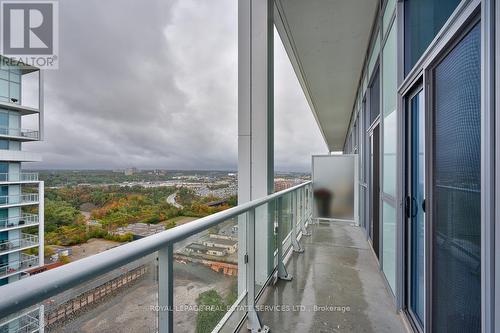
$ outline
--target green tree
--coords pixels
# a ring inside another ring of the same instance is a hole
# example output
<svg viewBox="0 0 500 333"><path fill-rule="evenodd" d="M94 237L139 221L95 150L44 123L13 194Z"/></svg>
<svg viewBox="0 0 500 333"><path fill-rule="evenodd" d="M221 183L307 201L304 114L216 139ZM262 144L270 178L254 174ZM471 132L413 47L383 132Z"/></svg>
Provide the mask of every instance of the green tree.
<svg viewBox="0 0 500 333"><path fill-rule="evenodd" d="M197 304L199 308L196 321L196 333L205 333L212 332L213 329L223 317L226 312L226 304L221 296L215 289L212 289L207 291L200 294L197 300Z"/></svg>

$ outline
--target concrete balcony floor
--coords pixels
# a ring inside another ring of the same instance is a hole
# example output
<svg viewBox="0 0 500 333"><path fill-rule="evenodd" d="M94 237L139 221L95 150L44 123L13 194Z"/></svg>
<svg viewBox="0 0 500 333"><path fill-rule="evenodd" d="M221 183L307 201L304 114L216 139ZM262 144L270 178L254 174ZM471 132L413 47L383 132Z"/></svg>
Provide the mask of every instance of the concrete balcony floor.
<svg viewBox="0 0 500 333"><path fill-rule="evenodd" d="M301 254L294 253L287 264L288 273L293 275L293 280L289 282L279 280L274 286L267 288L258 305L305 305L305 311L260 311L262 323L269 326L272 332L312 332L316 333L343 332L406 332L402 319L396 312L395 306L379 270L377 262L362 230L356 226L345 224L322 222L309 226L312 237L303 237L301 243L306 251ZM328 309L314 310L314 305L329 305L345 307L345 311Z"/></svg>

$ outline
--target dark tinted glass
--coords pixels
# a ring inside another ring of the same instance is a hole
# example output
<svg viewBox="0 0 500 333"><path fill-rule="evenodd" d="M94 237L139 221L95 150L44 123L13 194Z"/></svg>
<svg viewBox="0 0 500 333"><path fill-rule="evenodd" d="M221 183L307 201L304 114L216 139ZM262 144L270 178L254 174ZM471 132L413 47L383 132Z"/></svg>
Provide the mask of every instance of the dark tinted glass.
<svg viewBox="0 0 500 333"><path fill-rule="evenodd" d="M448 18L460 2L460 0L406 0L404 5L405 43L405 75L409 72L423 53L433 39L442 27Z"/></svg>
<svg viewBox="0 0 500 333"><path fill-rule="evenodd" d="M481 191L480 180L481 176L480 169L481 132L480 125L480 28L478 23L454 48L436 68L434 75L435 88L434 129L433 135L435 143L433 173L433 193L434 197L432 222L433 228L433 308L433 332L481 332L481 301L480 204Z"/></svg>

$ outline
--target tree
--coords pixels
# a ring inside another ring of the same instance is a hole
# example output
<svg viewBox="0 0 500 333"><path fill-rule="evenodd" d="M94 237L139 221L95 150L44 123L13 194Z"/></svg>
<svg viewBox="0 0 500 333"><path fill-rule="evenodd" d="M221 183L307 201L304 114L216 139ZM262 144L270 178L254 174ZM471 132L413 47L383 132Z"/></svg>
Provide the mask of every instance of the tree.
<svg viewBox="0 0 500 333"><path fill-rule="evenodd" d="M198 312L196 322L196 333L205 333L212 332L213 329L223 317L226 312L226 305L222 297L215 289L212 289L207 291L200 294L197 300Z"/></svg>

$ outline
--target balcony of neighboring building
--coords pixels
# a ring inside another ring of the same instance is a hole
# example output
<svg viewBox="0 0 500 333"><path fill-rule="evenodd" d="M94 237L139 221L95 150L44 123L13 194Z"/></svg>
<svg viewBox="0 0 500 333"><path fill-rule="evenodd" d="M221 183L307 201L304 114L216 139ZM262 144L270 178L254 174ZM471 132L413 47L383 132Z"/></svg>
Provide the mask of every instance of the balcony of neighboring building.
<svg viewBox="0 0 500 333"><path fill-rule="evenodd" d="M26 172L16 173L10 172L12 173L0 173L0 183L34 183L38 182L38 173L34 172Z"/></svg>
<svg viewBox="0 0 500 333"><path fill-rule="evenodd" d="M41 109L40 104L40 90L42 86L41 82L40 69L25 65L19 65L11 61L7 57L0 56L0 109L2 110L18 112L20 115L39 114ZM30 99L25 97L30 95Z"/></svg>
<svg viewBox="0 0 500 333"><path fill-rule="evenodd" d="M20 260L16 260L5 263L0 265L0 279L4 279L4 278L25 272L37 266L38 266L39 260L38 256L30 255L21 252Z"/></svg>
<svg viewBox="0 0 500 333"><path fill-rule="evenodd" d="M39 195L36 193L24 193L26 194L0 196L0 208L6 208L11 207L24 206L38 204L39 202Z"/></svg>
<svg viewBox="0 0 500 333"><path fill-rule="evenodd" d="M0 149L0 161L4 161L27 162L38 162L42 161L42 159L41 154L32 152L17 150L6 150Z"/></svg>
<svg viewBox="0 0 500 333"><path fill-rule="evenodd" d="M39 140L39 131L37 130L32 129L14 128L4 127L0 127L0 139L5 138L3 139L7 139L26 142L31 141L35 141Z"/></svg>
<svg viewBox="0 0 500 333"><path fill-rule="evenodd" d="M6 231L20 229L22 228L35 226L39 224L39 218L37 214L23 213L19 216L4 218L0 218L0 231Z"/></svg>
<svg viewBox="0 0 500 333"><path fill-rule="evenodd" d="M24 233L21 233L21 237L19 238L3 240L0 240L0 255L3 255L14 252L21 251L38 246L39 241L38 236Z"/></svg>

